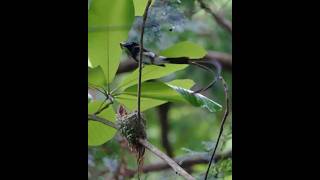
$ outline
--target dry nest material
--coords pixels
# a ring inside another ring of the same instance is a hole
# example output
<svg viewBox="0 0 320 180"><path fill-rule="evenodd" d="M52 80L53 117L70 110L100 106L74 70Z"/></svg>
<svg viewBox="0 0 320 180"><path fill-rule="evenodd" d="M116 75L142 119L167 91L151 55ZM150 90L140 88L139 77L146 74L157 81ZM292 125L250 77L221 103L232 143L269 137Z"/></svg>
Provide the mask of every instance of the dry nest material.
<svg viewBox="0 0 320 180"><path fill-rule="evenodd" d="M146 122L142 116L140 116L141 120L138 119L138 113L137 111L127 114L125 111L121 110L122 112L118 114L117 121L117 125L121 135L127 139L129 146L131 150L136 152L137 154L137 160L138 164L140 164L143 158L144 153L146 148L139 143L139 139L147 139L146 135L145 126Z"/></svg>

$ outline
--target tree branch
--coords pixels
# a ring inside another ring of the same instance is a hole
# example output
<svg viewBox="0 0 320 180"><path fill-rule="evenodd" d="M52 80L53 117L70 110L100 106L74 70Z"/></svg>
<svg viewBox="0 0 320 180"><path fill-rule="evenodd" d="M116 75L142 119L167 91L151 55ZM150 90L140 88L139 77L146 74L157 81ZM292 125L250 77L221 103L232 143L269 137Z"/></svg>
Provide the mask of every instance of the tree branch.
<svg viewBox="0 0 320 180"><path fill-rule="evenodd" d="M166 161L169 166L178 174L184 177L188 180L194 180L196 179L189 174L174 161L169 157L154 146L150 143L147 141L143 139L139 139L139 142L143 145L149 150L165 161Z"/></svg>
<svg viewBox="0 0 320 180"><path fill-rule="evenodd" d="M207 55L202 59L207 60L215 60L219 62L222 66L225 69L232 70L232 55L230 54L225 53L221 52L213 51L208 51Z"/></svg>
<svg viewBox="0 0 320 180"><path fill-rule="evenodd" d="M115 123L112 122L98 116L94 115L88 114L88 120L96 121L104 124L113 128L118 129Z"/></svg>
<svg viewBox="0 0 320 180"><path fill-rule="evenodd" d="M186 168L194 165L201 164L207 164L210 160L210 156L207 154L199 155L192 155L176 158L173 160L177 163L182 167ZM144 173L147 173L157 171L165 170L171 167L166 163L160 162L158 163L156 163L144 166L141 171ZM231 150L221 154L219 154L215 155L214 160L214 162L216 162L220 160L228 158L232 158L232 152ZM137 170L133 170L127 169L124 175L125 176L131 177L135 175L136 171Z"/></svg>
<svg viewBox="0 0 320 180"><path fill-rule="evenodd" d="M161 127L161 135L162 145L166 151L166 152L169 157L173 157L173 151L168 137L169 131L168 116L168 112L170 107L170 103L166 103L166 104L161 105L158 107L158 111L159 119Z"/></svg>
<svg viewBox="0 0 320 180"><path fill-rule="evenodd" d="M154 146L146 140L144 139L139 139L139 143L155 155L162 159L163 160L178 174L182 176L188 180L194 180L196 179L189 174L174 161L169 157L158 149L158 148ZM113 128L118 129L116 125L112 122L103 118L99 117L94 115L88 114L88 120L91 120L103 123L104 124Z"/></svg>
<svg viewBox="0 0 320 180"><path fill-rule="evenodd" d="M206 5L203 1L204 0L198 0L199 3L201 8L211 15L219 25L226 29L228 32L232 34L232 23L227 19L216 13Z"/></svg>

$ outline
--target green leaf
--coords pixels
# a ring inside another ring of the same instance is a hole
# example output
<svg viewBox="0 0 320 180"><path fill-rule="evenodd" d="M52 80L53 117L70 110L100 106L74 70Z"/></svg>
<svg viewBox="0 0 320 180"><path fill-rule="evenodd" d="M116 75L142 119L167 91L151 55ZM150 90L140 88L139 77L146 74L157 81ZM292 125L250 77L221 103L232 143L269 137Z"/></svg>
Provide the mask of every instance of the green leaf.
<svg viewBox="0 0 320 180"><path fill-rule="evenodd" d="M189 102L183 98L179 93L166 84L162 82L146 82L142 83L142 87L141 97L160 100L174 102L184 102L182 103ZM181 85L187 88L193 87L194 83L192 80L186 79L182 79L184 80L175 80L170 82L170 84L174 84ZM135 99L137 99L137 84L126 89L123 93L124 94L132 96L135 96Z"/></svg>
<svg viewBox="0 0 320 180"><path fill-rule="evenodd" d="M164 103L168 101L170 102L183 103L189 103L194 106L208 109L211 112L215 112L221 110L221 105L206 97L200 94L193 94L191 90L185 89L192 87L195 83L191 80L186 79L184 80L176 80L168 83L158 82L146 82L142 83L141 102L142 100L141 106L142 104L144 110L157 106ZM120 100L118 101L128 106L130 110L137 110L137 84L126 89L121 95L117 96ZM173 86L178 85L182 86L184 87ZM142 99L147 103L145 105Z"/></svg>
<svg viewBox="0 0 320 180"><path fill-rule="evenodd" d="M88 60L88 67L92 68L92 65L89 59Z"/></svg>
<svg viewBox="0 0 320 180"><path fill-rule="evenodd" d="M89 120L91 121L88 121L88 145L91 146L98 146L103 144L109 140L115 135L116 131L115 129L99 122L93 121ZM99 116L104 118L112 122L115 122L115 113L111 106L110 107L106 109L99 114ZM100 106L102 102L103 101L91 101L88 105L88 110L89 114L92 114L96 112Z"/></svg>
<svg viewBox="0 0 320 180"><path fill-rule="evenodd" d="M224 180L232 180L232 175L230 175L225 177L224 176Z"/></svg>
<svg viewBox="0 0 320 180"><path fill-rule="evenodd" d="M207 53L205 49L198 45L188 41L184 41L186 42L181 42L174 45L160 52L160 55L167 57L188 57L193 59L200 58L204 57Z"/></svg>
<svg viewBox="0 0 320 180"><path fill-rule="evenodd" d="M146 82L142 83L141 101L142 101L141 105L143 106L144 110L157 106L164 103L168 101L170 102L183 103L189 103L194 106L199 107L205 108L212 112L221 111L221 105L206 97L200 94L193 94L193 91L186 89L192 87L195 83L191 80L186 79L184 80L176 80L168 83L158 82ZM137 110L137 84L128 88L118 96L115 98L120 99L119 102L127 105L130 110ZM178 85L182 86L184 87L173 86ZM142 99L147 103L145 105Z"/></svg>
<svg viewBox="0 0 320 180"><path fill-rule="evenodd" d="M122 104L131 111L137 110L137 96L130 95L124 94L122 94L116 97L116 101ZM144 111L154 107L158 106L167 102L168 101L166 101L155 99L141 97L141 111Z"/></svg>
<svg viewBox="0 0 320 180"><path fill-rule="evenodd" d="M141 111L144 111L149 109L160 105L165 103L170 99L169 95L171 94L171 100L175 102L186 102L180 95L165 84L160 82L143 82L142 85L141 109ZM128 88L125 92L115 98L120 103L125 105L128 109L132 111L137 109L137 85ZM170 84L174 84L181 85L186 88L191 88L194 84L193 80L185 79L183 80L175 80L170 82ZM162 95L166 93L166 96ZM152 97L154 98L149 98Z"/></svg>
<svg viewBox="0 0 320 180"><path fill-rule="evenodd" d="M198 93L194 94L193 95L193 91L179 87L168 84L169 86L179 93L191 104L197 107L200 107L208 109L211 112L216 112L221 110L222 108L222 106L214 101Z"/></svg>
<svg viewBox="0 0 320 180"><path fill-rule="evenodd" d="M88 96L88 104L92 101L92 97L89 93Z"/></svg>
<svg viewBox="0 0 320 180"><path fill-rule="evenodd" d="M89 59L93 67L100 65L104 72L106 77L107 82L112 82L119 65L122 52L120 46L120 42L124 41L127 39L130 28L134 19L134 9L132 0L92 0L88 14L88 26L89 30L88 37L88 47Z"/></svg>
<svg viewBox="0 0 320 180"><path fill-rule="evenodd" d="M142 84L142 88L141 97L154 99L166 101L175 102L187 102L181 95L164 83L160 82L145 82L143 83ZM137 93L137 85L130 87L123 92L123 94L134 96L136 100Z"/></svg>
<svg viewBox="0 0 320 180"><path fill-rule="evenodd" d="M166 64L166 66L164 67L152 65L145 65L142 71L142 82L153 79L157 79L168 75L175 72L183 69L187 67L189 65L171 64ZM123 80L117 88L125 89L138 83L138 76L139 72L138 69L133 72L127 78Z"/></svg>
<svg viewBox="0 0 320 180"><path fill-rule="evenodd" d="M106 85L106 80L102 69L99 65L98 67L92 68L88 67L88 83L91 85L100 86L102 87Z"/></svg>
<svg viewBox="0 0 320 180"><path fill-rule="evenodd" d="M148 0L133 0L134 4L135 14L135 16L143 16L145 9L145 8L147 4ZM156 0L153 0L152 3L153 5L153 2Z"/></svg>
<svg viewBox="0 0 320 180"><path fill-rule="evenodd" d="M189 79L176 79L178 80L174 80L167 83L167 84L180 87L187 89L190 89L195 83L193 80Z"/></svg>

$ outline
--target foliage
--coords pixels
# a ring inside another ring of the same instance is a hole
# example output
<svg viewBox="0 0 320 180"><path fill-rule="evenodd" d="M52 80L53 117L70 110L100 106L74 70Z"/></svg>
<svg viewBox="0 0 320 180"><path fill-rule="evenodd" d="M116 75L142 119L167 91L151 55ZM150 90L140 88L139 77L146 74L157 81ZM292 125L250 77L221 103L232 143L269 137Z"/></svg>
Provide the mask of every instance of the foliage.
<svg viewBox="0 0 320 180"><path fill-rule="evenodd" d="M111 103L109 107L102 111L99 115L113 122L116 121L115 110L120 103L133 112L137 108L137 84L138 70L122 75L117 75L116 73L123 56L119 43L123 41L137 41L139 37L141 21L141 17L147 0L89 0L88 5L88 42L88 50L89 54L88 61L88 114L94 114L106 104ZM144 67L142 73L142 83L141 110L144 111L147 122L147 132L149 140L157 146L161 146L159 135L160 131L156 113L153 108L168 102L175 103L169 113L171 133L169 137L176 155L186 153L180 148L185 147L191 147L195 150L206 151L201 142L205 140L209 141L216 135L219 115L211 113L221 111L223 95L219 84L205 95L193 94L191 88L196 84L204 84L209 79L205 73L187 65L176 65L168 64L164 67L150 65ZM201 27L206 31L210 31L213 26L217 27L210 18L202 19L204 15L197 7L193 0L180 1L164 1L156 0L151 9L150 18L147 22L145 46L163 56L174 57L186 56L192 58L200 58L207 54L206 49L213 49L227 52L231 51L230 43L232 39L220 29L205 38L201 37ZM120 147L116 141L116 130L98 122L88 121L88 145L90 146L88 154L91 158L92 167L107 167L111 171L120 164L119 157L126 156L128 167L135 168L135 159L126 152L119 151ZM211 171L212 174L223 171L228 166L221 166L221 169L215 169ZM153 158L148 156L145 162L154 162ZM199 109L190 107L190 105L203 108ZM188 7L197 10L192 13ZM231 86L231 78L226 79ZM155 173L155 180L160 175ZM105 100L110 96L113 100ZM100 151L107 148L107 152Z"/></svg>
<svg viewBox="0 0 320 180"><path fill-rule="evenodd" d="M124 30L110 30L111 26L130 25L134 14L130 13L123 14L124 11L134 11L131 2L122 0L108 4L111 2L100 0L93 0L89 12L89 30L94 29L88 33L89 45L89 60L94 68L88 67L88 71L89 87L101 88L104 89L107 85L107 91L118 103L122 104L131 110L136 109L136 86L138 78L138 70L134 71L131 75L124 79L118 86L111 90L110 85L120 61L121 50L119 43L123 41L128 31ZM160 78L187 67L187 65L174 65L170 64L165 67L155 66L148 66L144 67L142 75L143 88L142 99L142 109L145 110L169 101L172 102L190 102L190 104L197 106L204 107L213 112L221 109L221 106L213 101L201 95L193 94L189 91L183 88L165 84L160 82L153 83L145 82L146 81ZM159 53L171 57L180 57L185 51L184 56L192 58L201 58L207 53L202 47L190 42L181 42ZM111 139L110 132L116 133L101 123L90 123L89 137L100 135L100 141L92 142L92 138L89 138L89 145L99 145ZM111 18L110 12L121 13L116 19ZM105 100L104 99L93 99L101 103ZM101 137L105 137L105 141L101 141ZM97 31L101 27L103 31ZM108 113L114 113L111 109ZM96 113L93 111L88 113ZM116 11L117 7L120 10Z"/></svg>

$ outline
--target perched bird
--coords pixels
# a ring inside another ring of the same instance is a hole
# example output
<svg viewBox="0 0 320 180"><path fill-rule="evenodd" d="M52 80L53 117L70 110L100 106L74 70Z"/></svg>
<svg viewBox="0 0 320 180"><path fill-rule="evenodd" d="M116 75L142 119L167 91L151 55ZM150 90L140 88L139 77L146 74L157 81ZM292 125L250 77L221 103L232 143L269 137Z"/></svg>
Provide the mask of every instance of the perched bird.
<svg viewBox="0 0 320 180"><path fill-rule="evenodd" d="M217 80L220 75L221 69L221 68L220 64L215 61L213 61L203 60L203 58L197 59L191 59L187 57L168 57L160 56L144 48L143 51L143 64L150 65L155 65L164 67L166 63L167 64L186 64L195 65L199 67L208 71L214 71L208 66L212 65L217 70L215 79L205 88L195 91L196 93L202 91L206 90L212 86ZM139 62L140 56L140 46L138 43L134 42L120 42L120 47L125 51L128 56L134 60L134 61Z"/></svg>
<svg viewBox="0 0 320 180"><path fill-rule="evenodd" d="M137 62L139 62L140 56L140 46L138 43L132 42L124 42L120 43L121 48L124 49L128 56L130 57ZM165 63L164 61L166 58L162 56L159 56L152 52L145 49L143 51L143 64L149 64L161 66L165 66L164 63Z"/></svg>
<svg viewBox="0 0 320 180"><path fill-rule="evenodd" d="M187 57L168 58L163 56L160 56L144 48L143 51L143 64L152 65L165 66L166 63L173 64L191 64L191 62L196 61L200 62L201 59L191 59ZM137 62L139 62L138 61L140 57L140 46L138 43L134 42L124 42L120 43L121 48L125 50L125 51L128 55L130 57Z"/></svg>

